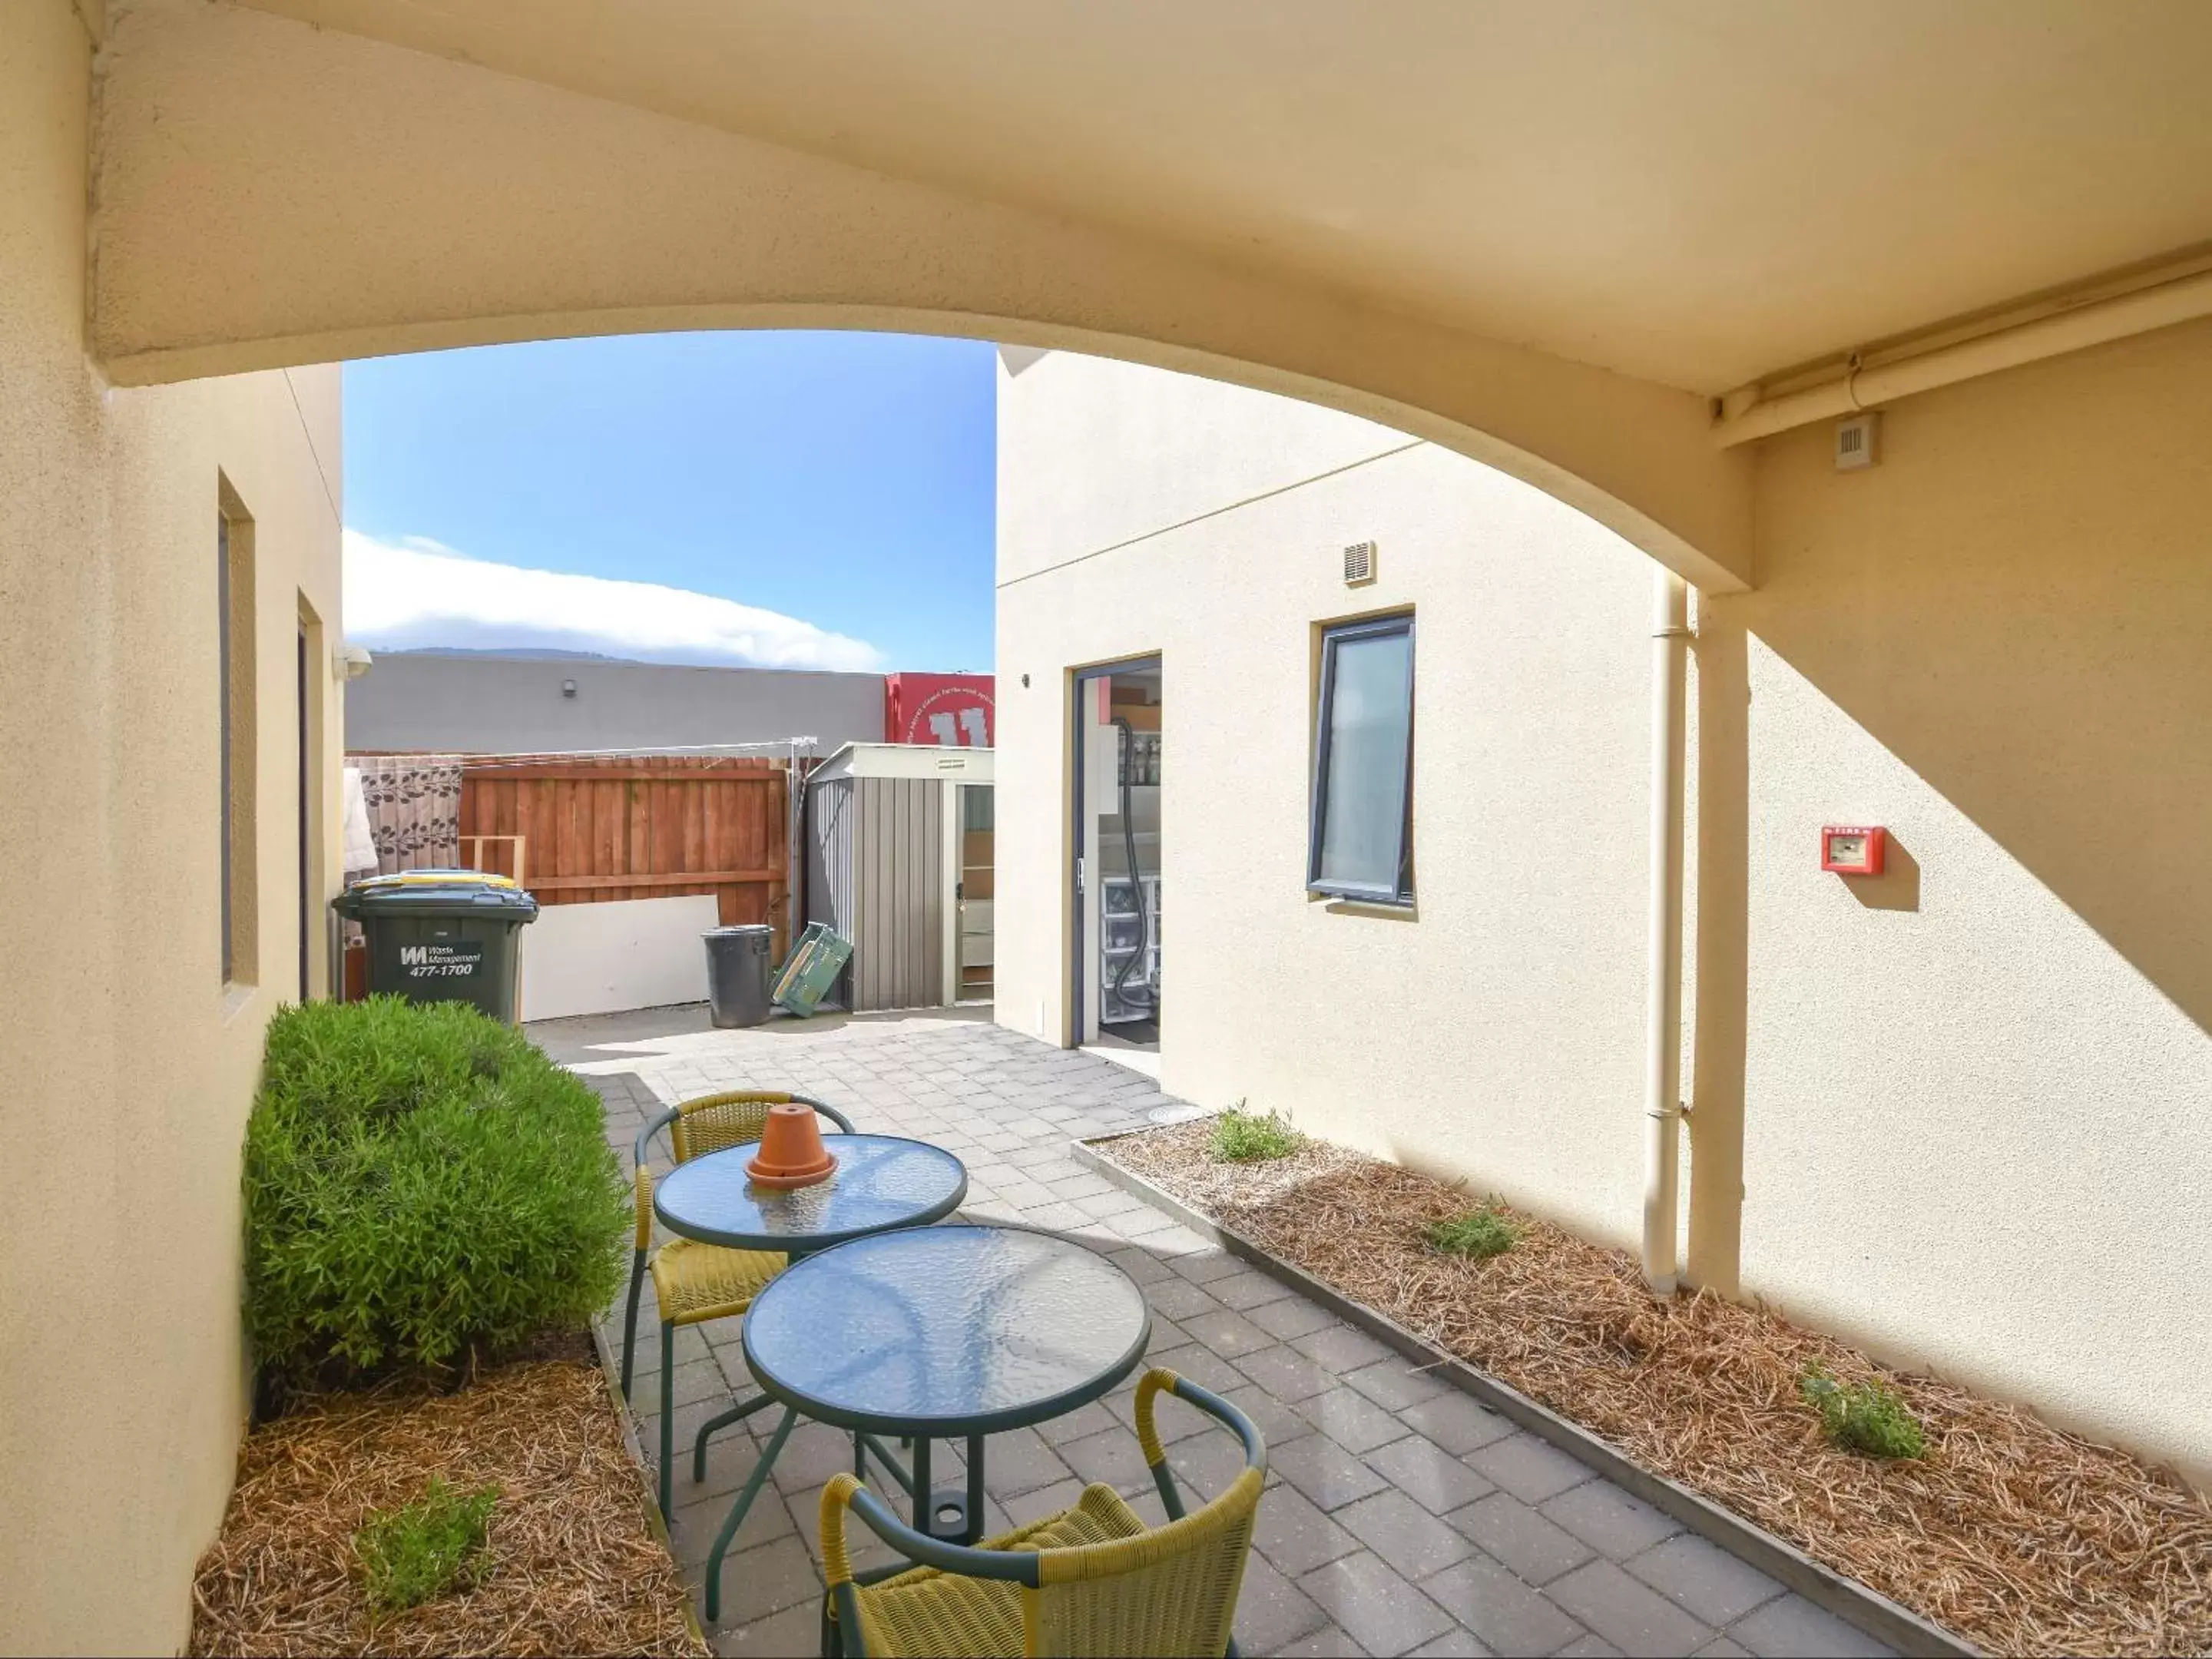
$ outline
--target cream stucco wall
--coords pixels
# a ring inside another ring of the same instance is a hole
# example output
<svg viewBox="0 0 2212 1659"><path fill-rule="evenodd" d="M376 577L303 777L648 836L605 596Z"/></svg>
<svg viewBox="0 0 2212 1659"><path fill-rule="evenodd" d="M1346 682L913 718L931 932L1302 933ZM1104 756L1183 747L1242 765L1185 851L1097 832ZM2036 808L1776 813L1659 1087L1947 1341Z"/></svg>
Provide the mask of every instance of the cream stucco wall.
<svg viewBox="0 0 2212 1659"><path fill-rule="evenodd" d="M0 1127L12 1177L0 1235L0 1648L23 1652L172 1651L185 1638L191 1565L218 1523L246 1405L238 1312L239 1149L265 1018L297 989L295 631L304 602L325 635L313 683L323 755L340 755L339 691L328 675L327 646L338 639L338 376L335 368L282 371L152 391L110 390L87 362L84 330L88 120L93 45L70 0L21 0L0 12L0 1006L7 1010ZM216 518L220 479L254 520L258 988L224 989L220 969ZM324 834L317 909L337 876L334 835ZM335 823L337 772L325 771L314 816Z"/></svg>
<svg viewBox="0 0 2212 1659"><path fill-rule="evenodd" d="M1382 428L1241 389L1058 353L1001 380L998 1018L1056 1042L1066 1033L1066 763L1070 667L1158 651L1164 674L1163 908L1172 915L1162 1043L1164 1086L1196 1101L1285 1108L1314 1130L1427 1168L1464 1173L1597 1235L1627 1243L1638 1227L1649 561L1614 535L1525 484ZM1304 891L1314 623L1411 605L1418 617L1416 920L1311 902ZM1354 591L1341 581L1343 545L1377 541L1381 580Z"/></svg>
<svg viewBox="0 0 2212 1659"><path fill-rule="evenodd" d="M1769 441L1757 458L1761 586L1749 596L1700 599L1693 665L1687 1260L1693 1280L1765 1298L1897 1362L1933 1368L2173 1463L2202 1481L2212 1468L2212 326L2176 330L1935 393L1889 410L1878 468L1836 474L1825 427ZM1125 366L1054 356L1000 377L1000 1020L1058 1041L1064 1036L1066 696L1071 667L1158 651L1166 678L1164 866L1174 921L1161 1051L1165 1087L1204 1103L1283 1105L1315 1130L1491 1187L1616 1243L1633 1242L1638 1205L1648 698L1648 562L1585 519L1468 461L1326 413ZM1419 616L1415 921L1334 911L1304 897L1312 623L1408 603ZM1853 884L1817 869L1821 823L1883 823L1895 836L1888 876ZM1337 552L1364 538L1379 542L1382 581L1348 593Z"/></svg>
<svg viewBox="0 0 2212 1659"><path fill-rule="evenodd" d="M1861 474L1833 471L1826 427L1770 441L1759 459L1761 588L1702 606L1706 988L1694 1135L1710 1181L1694 1193L1692 1268L1869 1343L2165 1458L2212 1480L2212 326L2197 324L1905 400L1886 412L1881 465ZM1904 868L1869 890L1819 873L1817 828L1837 820L1889 825ZM1742 1139L1741 1235L1727 1177L1739 1113ZM1735 894L1741 926L1711 907Z"/></svg>

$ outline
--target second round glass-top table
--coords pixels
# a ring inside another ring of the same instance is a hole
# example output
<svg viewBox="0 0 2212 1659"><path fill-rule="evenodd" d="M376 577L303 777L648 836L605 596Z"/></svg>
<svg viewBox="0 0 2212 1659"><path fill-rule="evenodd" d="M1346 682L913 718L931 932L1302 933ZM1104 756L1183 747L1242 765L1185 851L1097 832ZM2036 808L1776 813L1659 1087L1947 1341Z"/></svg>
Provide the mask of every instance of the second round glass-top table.
<svg viewBox="0 0 2212 1659"><path fill-rule="evenodd" d="M1151 1337L1151 1316L1140 1288L1119 1267L1072 1240L1022 1228L961 1224L874 1234L796 1261L756 1297L743 1322L744 1353L757 1383L786 1409L744 1490L717 1537L708 1564L708 1615L717 1616L720 1560L799 1415L851 1430L867 1455L912 1494L918 1529L972 1543L982 1519L985 1436L1049 1420L1108 1394L1138 1366ZM937 1494L930 1485L931 1439L966 1440L966 1492ZM915 1448L910 1474L882 1442L910 1435Z"/></svg>

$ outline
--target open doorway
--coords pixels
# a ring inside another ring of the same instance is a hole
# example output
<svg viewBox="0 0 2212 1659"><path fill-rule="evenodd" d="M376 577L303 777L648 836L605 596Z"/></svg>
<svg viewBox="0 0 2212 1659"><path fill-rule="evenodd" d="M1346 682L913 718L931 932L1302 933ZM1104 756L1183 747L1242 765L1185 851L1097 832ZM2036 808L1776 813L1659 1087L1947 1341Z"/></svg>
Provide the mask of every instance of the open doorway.
<svg viewBox="0 0 2212 1659"><path fill-rule="evenodd" d="M1078 1042L1118 1054L1158 1054L1162 1012L1162 813L1163 676L1158 658L1085 672L1078 677L1074 724L1074 845L1072 981Z"/></svg>

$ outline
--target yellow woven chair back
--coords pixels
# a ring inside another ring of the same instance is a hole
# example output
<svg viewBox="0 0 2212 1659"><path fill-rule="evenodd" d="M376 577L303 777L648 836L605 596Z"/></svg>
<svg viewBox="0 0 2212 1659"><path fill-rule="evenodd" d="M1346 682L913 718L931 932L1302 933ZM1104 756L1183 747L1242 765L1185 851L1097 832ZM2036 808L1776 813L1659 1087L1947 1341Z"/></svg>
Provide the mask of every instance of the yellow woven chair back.
<svg viewBox="0 0 2212 1659"><path fill-rule="evenodd" d="M1196 1513L1131 1538L1040 1553L1038 1587L1021 1590L1025 1654L1105 1659L1109 1656L1219 1656L1228 1646L1264 1480L1261 1470L1247 1468L1224 1492Z"/></svg>
<svg viewBox="0 0 2212 1659"><path fill-rule="evenodd" d="M680 1103L678 1117L671 1128L672 1148L676 1163L682 1164L697 1156L760 1139L771 1106L793 1100L789 1091L737 1090Z"/></svg>

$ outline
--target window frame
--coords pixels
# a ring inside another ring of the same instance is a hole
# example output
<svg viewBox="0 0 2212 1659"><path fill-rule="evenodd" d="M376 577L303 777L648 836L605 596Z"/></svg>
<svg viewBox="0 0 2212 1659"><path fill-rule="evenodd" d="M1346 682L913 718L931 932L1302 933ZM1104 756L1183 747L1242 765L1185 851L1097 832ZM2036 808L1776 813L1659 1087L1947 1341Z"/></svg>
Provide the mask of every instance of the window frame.
<svg viewBox="0 0 2212 1659"><path fill-rule="evenodd" d="M1305 887L1311 896L1409 909L1415 902L1412 860L1412 822L1415 734L1416 644L1414 613L1404 612L1324 626L1321 631L1321 665L1315 713L1314 763L1310 795L1309 848ZM1395 881L1387 886L1322 878L1322 874L1331 755L1331 714L1336 683L1338 647L1346 641L1399 635L1406 637L1406 731Z"/></svg>

